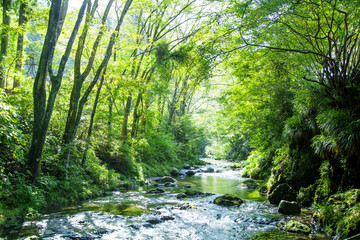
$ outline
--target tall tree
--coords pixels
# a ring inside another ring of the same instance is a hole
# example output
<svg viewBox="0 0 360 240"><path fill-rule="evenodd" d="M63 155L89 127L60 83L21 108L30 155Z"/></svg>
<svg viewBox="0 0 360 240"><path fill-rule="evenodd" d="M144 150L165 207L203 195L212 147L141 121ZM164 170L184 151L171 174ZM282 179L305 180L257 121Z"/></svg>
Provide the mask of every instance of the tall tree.
<svg viewBox="0 0 360 240"><path fill-rule="evenodd" d="M80 70L82 53L87 30L85 27L80 39L75 61L75 75L74 79L75 83L73 88L65 131L63 137L63 143L66 150L66 166L69 166L70 147L76 135L77 129L79 125L84 107L87 101L89 96L97 82L100 78L109 61L112 54L113 47L119 35L120 27L121 27L125 16L130 7L132 0L127 0L124 6L115 28L110 37L105 53L101 62L95 71L95 74L91 82L82 95L80 93L84 81L93 67L93 63L95 59L95 54L103 34L104 28L105 26L103 25L94 43L92 52L87 66L84 72L81 75ZM104 24L109 10L114 0L110 0L102 20Z"/></svg>
<svg viewBox="0 0 360 240"><path fill-rule="evenodd" d="M61 85L62 79L69 56L78 31L80 27L85 11L88 0L84 0L81 7L75 24L67 44L66 49L61 59L56 75L54 74L52 65L54 56L54 52L57 44L58 39L62 30L68 7L68 0L52 0L50 8L48 26L44 42L34 83L33 88L34 117L33 128L33 134L30 149L28 155L29 164L31 169L33 183L37 180L39 172L42 155L49 124L51 118L56 97ZM47 99L46 87L47 76L49 75L51 86L49 95Z"/></svg>
<svg viewBox="0 0 360 240"><path fill-rule="evenodd" d="M2 25L1 40L0 63L0 88L5 88L6 79L5 78L4 58L8 55L9 36L10 26L11 20L9 12L11 8L12 4L12 0L3 0L2 3L3 12L2 17L2 21L3 27Z"/></svg>
<svg viewBox="0 0 360 240"><path fill-rule="evenodd" d="M18 26L19 28L17 43L16 59L15 70L19 73L21 72L23 60L24 37L24 26L28 19L26 15L27 3L26 1L20 1L19 12ZM19 76L16 74L14 78L13 85L13 89L19 86Z"/></svg>

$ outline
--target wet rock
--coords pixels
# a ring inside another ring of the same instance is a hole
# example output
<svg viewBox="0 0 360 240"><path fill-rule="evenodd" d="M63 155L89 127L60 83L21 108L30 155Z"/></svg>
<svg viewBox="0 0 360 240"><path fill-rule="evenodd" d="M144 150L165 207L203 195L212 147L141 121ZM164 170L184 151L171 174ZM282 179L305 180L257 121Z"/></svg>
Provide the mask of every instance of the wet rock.
<svg viewBox="0 0 360 240"><path fill-rule="evenodd" d="M244 216L242 217L236 218L234 221L238 223L249 222L262 225L273 225L277 223L278 221L279 220L269 218L251 217Z"/></svg>
<svg viewBox="0 0 360 240"><path fill-rule="evenodd" d="M183 168L184 169L188 170L192 168L187 164L185 164Z"/></svg>
<svg viewBox="0 0 360 240"><path fill-rule="evenodd" d="M185 190L185 192L178 194L176 197L179 199L187 198L192 197L204 197L214 195L213 193L204 193L197 191L189 189Z"/></svg>
<svg viewBox="0 0 360 240"><path fill-rule="evenodd" d="M195 171L191 170L187 170L189 171L186 171L186 175L188 176L192 176L195 175Z"/></svg>
<svg viewBox="0 0 360 240"><path fill-rule="evenodd" d="M290 222L281 221L278 223L278 227L284 230L291 232L301 233L305 234L309 234L312 232L310 228L306 225L298 221L292 220L288 221Z"/></svg>
<svg viewBox="0 0 360 240"><path fill-rule="evenodd" d="M182 210L191 209L196 209L196 206L188 202L185 202L181 204L177 204L176 206L171 207L171 209L178 209Z"/></svg>
<svg viewBox="0 0 360 240"><path fill-rule="evenodd" d="M175 177L180 175L179 170L178 170L175 168L173 168L170 173L171 176L174 177Z"/></svg>
<svg viewBox="0 0 360 240"><path fill-rule="evenodd" d="M294 201L290 202L285 200L281 200L281 201L278 208L278 212L285 215L297 215L301 213L301 210L298 204L295 202Z"/></svg>
<svg viewBox="0 0 360 240"><path fill-rule="evenodd" d="M165 193L165 190L161 188L154 188L156 189L152 189L147 192L147 193L152 194L156 194Z"/></svg>
<svg viewBox="0 0 360 240"><path fill-rule="evenodd" d="M140 228L140 226L134 224L130 224L132 225L130 225L128 226L134 229L137 230L141 229Z"/></svg>
<svg viewBox="0 0 360 240"><path fill-rule="evenodd" d="M271 204L279 204L281 200L292 201L296 201L297 195L296 191L289 186L288 184L284 183L285 184L281 184L278 186L269 194L268 199Z"/></svg>
<svg viewBox="0 0 360 240"><path fill-rule="evenodd" d="M96 238L94 237L89 235L79 236L73 236L69 235L71 236L63 236L63 237L72 239L73 240L92 240Z"/></svg>
<svg viewBox="0 0 360 240"><path fill-rule="evenodd" d="M177 181L173 178L169 176L165 176L161 178L161 182L164 183L176 183Z"/></svg>
<svg viewBox="0 0 360 240"><path fill-rule="evenodd" d="M259 188L259 186L254 180L250 179L243 181L239 186L243 188L251 189L255 189L254 190Z"/></svg>
<svg viewBox="0 0 360 240"><path fill-rule="evenodd" d="M218 205L225 206L240 206L243 202L243 200L233 195L227 194L224 195L216 198L215 197L214 203Z"/></svg>
<svg viewBox="0 0 360 240"><path fill-rule="evenodd" d="M214 173L215 172L214 168L210 167L205 168L201 169L202 172L209 173Z"/></svg>
<svg viewBox="0 0 360 240"><path fill-rule="evenodd" d="M176 198L181 199L187 198L188 196L184 193L179 193L176 197Z"/></svg>
<svg viewBox="0 0 360 240"><path fill-rule="evenodd" d="M174 220L175 218L175 217L168 215L170 216L165 216L161 217L161 220L164 221Z"/></svg>
<svg viewBox="0 0 360 240"><path fill-rule="evenodd" d="M157 183L152 186L159 187L164 187L165 185L166 184L161 184Z"/></svg>
<svg viewBox="0 0 360 240"><path fill-rule="evenodd" d="M163 221L160 219L150 219L145 221L153 225L162 223Z"/></svg>
<svg viewBox="0 0 360 240"><path fill-rule="evenodd" d="M181 211L182 210L189 209L196 209L196 206L190 203L186 202L184 203L180 206Z"/></svg>
<svg viewBox="0 0 360 240"><path fill-rule="evenodd" d="M166 182L164 186L167 187L172 187L173 188L179 186L177 184L168 182L167 183Z"/></svg>

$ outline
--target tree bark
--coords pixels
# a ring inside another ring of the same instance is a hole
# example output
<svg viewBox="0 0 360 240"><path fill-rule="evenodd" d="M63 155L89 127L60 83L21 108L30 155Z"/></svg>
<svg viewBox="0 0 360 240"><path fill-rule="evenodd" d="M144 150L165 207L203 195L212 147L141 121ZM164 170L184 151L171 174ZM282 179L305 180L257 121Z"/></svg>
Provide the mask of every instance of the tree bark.
<svg viewBox="0 0 360 240"><path fill-rule="evenodd" d="M98 89L96 95L94 102L93 108L91 114L90 122L89 125L88 132L86 140L86 145L82 161L82 166L85 166L86 160L87 160L88 150L90 146L90 142L92 133L94 118L95 116L98 103L100 94L102 88L106 73L106 68L105 68L102 75Z"/></svg>
<svg viewBox="0 0 360 240"><path fill-rule="evenodd" d="M121 138L123 143L127 143L128 125L128 119L130 114L131 108L132 95L130 91L127 99L125 108L124 113L124 118L122 127L122 131Z"/></svg>
<svg viewBox="0 0 360 240"><path fill-rule="evenodd" d="M1 41L0 62L0 88L4 89L6 84L5 73L4 62L4 58L8 55L9 35L10 26L11 20L9 12L10 8L11 8L12 2L11 0L3 0L2 2L3 12L2 21L3 29L1 35Z"/></svg>
<svg viewBox="0 0 360 240"><path fill-rule="evenodd" d="M133 116L133 122L131 132L131 137L136 139L139 126L139 121L141 114L139 114L139 108L138 110L141 100L142 102L142 93L140 92L137 97L137 99L134 107Z"/></svg>
<svg viewBox="0 0 360 240"><path fill-rule="evenodd" d="M28 19L25 15L26 10L27 6L26 2L22 1L21 1L20 5L19 14L19 18L18 22L19 30L17 42L17 47L16 60L15 69L20 75L22 68L23 54L24 36L23 30L24 26ZM19 76L15 75L13 83L13 89L19 86L20 85L19 80Z"/></svg>
<svg viewBox="0 0 360 240"><path fill-rule="evenodd" d="M112 55L113 46L114 46L116 39L119 35L119 31L122 24L125 16L130 7L133 0L127 0L124 6L119 19L117 25L114 30L110 37L108 45L103 59L95 72L95 76L82 96L78 95L73 99L75 108L70 106L69 111L66 127L63 137L63 147L70 146L75 138L76 134L81 118L84 107L87 101L89 96L97 82L101 76L104 69L107 65ZM95 53L92 53L90 57L89 63L84 71L81 75L80 81L84 81L87 76L92 68L95 57ZM68 147L65 153L67 159L65 164L66 168L69 166L69 160L70 150ZM95 52L100 42L101 41L97 39L94 44L93 49ZM77 55L80 60L82 55L82 50L77 49L81 52ZM74 67L76 68L73 70L79 73L80 67ZM81 62L77 62L75 58L75 64L79 64L80 66ZM111 4L114 0L110 0Z"/></svg>
<svg viewBox="0 0 360 240"><path fill-rule="evenodd" d="M53 109L57 93L60 88L62 79L66 64L68 59L74 42L84 14L86 5L88 0L84 0L83 4L79 12L79 14L73 30L68 42L65 52L62 57L60 63L57 73L57 75L53 75L52 66L53 56L58 38L60 34L67 11L68 1L57 0L53 0L50 7L48 27L41 54L39 64L34 83L33 88L34 119L33 126L33 134L30 149L27 156L32 175L32 181L35 182L37 180L40 169L40 165L47 132ZM48 71L50 76L51 88L48 100L46 97L46 81Z"/></svg>

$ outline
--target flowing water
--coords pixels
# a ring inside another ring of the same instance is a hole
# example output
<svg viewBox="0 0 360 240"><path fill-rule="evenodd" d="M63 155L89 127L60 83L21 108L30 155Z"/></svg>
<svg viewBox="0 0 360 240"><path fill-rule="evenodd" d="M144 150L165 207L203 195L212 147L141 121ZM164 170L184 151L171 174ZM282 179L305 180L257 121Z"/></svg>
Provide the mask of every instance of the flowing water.
<svg viewBox="0 0 360 240"><path fill-rule="evenodd" d="M165 193L157 194L146 193L152 186L140 187L127 191L113 191L111 195L43 214L38 220L24 222L22 226L3 232L5 239L134 239L138 240L149 239L187 239L191 240L200 239L210 240L241 239L267 240L278 239L320 239L331 239L313 229L314 233L307 235L285 232L276 227L277 223L285 217L277 213L276 207L268 204L265 196L261 195L255 190L246 189L238 186L246 179L240 177L239 171L230 170L228 162L205 159L216 171L212 173L198 173L194 176L177 178L177 187L165 188ZM239 207L227 207L219 206L213 203L216 197L230 192L246 201ZM176 196L190 185L195 190L212 194L207 196L179 199Z"/></svg>

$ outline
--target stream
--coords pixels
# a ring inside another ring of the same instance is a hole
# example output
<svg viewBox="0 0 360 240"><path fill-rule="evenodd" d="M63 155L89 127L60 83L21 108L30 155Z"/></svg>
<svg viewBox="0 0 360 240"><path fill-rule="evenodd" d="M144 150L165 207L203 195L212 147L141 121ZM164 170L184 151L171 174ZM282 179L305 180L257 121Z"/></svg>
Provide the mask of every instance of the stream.
<svg viewBox="0 0 360 240"><path fill-rule="evenodd" d="M267 197L262 195L257 191L238 186L246 179L241 177L239 171L231 170L229 162L209 159L202 159L208 162L208 166L216 170L212 173L199 172L192 176L183 176L177 177L177 187L162 187L166 193L152 194L146 193L155 186L138 187L124 191L114 191L107 196L91 200L68 207L55 209L50 212L44 213L35 221L27 221L17 228L9 229L2 233L4 239L134 239L138 240L149 239L161 240L166 239L204 239L208 240L239 239L269 240L278 239L295 239L299 240L314 239L322 240L331 239L317 230L316 226L312 226L314 232L308 235L286 232L276 227L277 223L286 217L277 213L277 208L267 202ZM234 194L246 201L239 207L229 207L219 206L213 203L214 199L219 196L228 193ZM195 197L179 199L177 195L189 187L194 190L210 194ZM303 217L307 214L302 213Z"/></svg>

